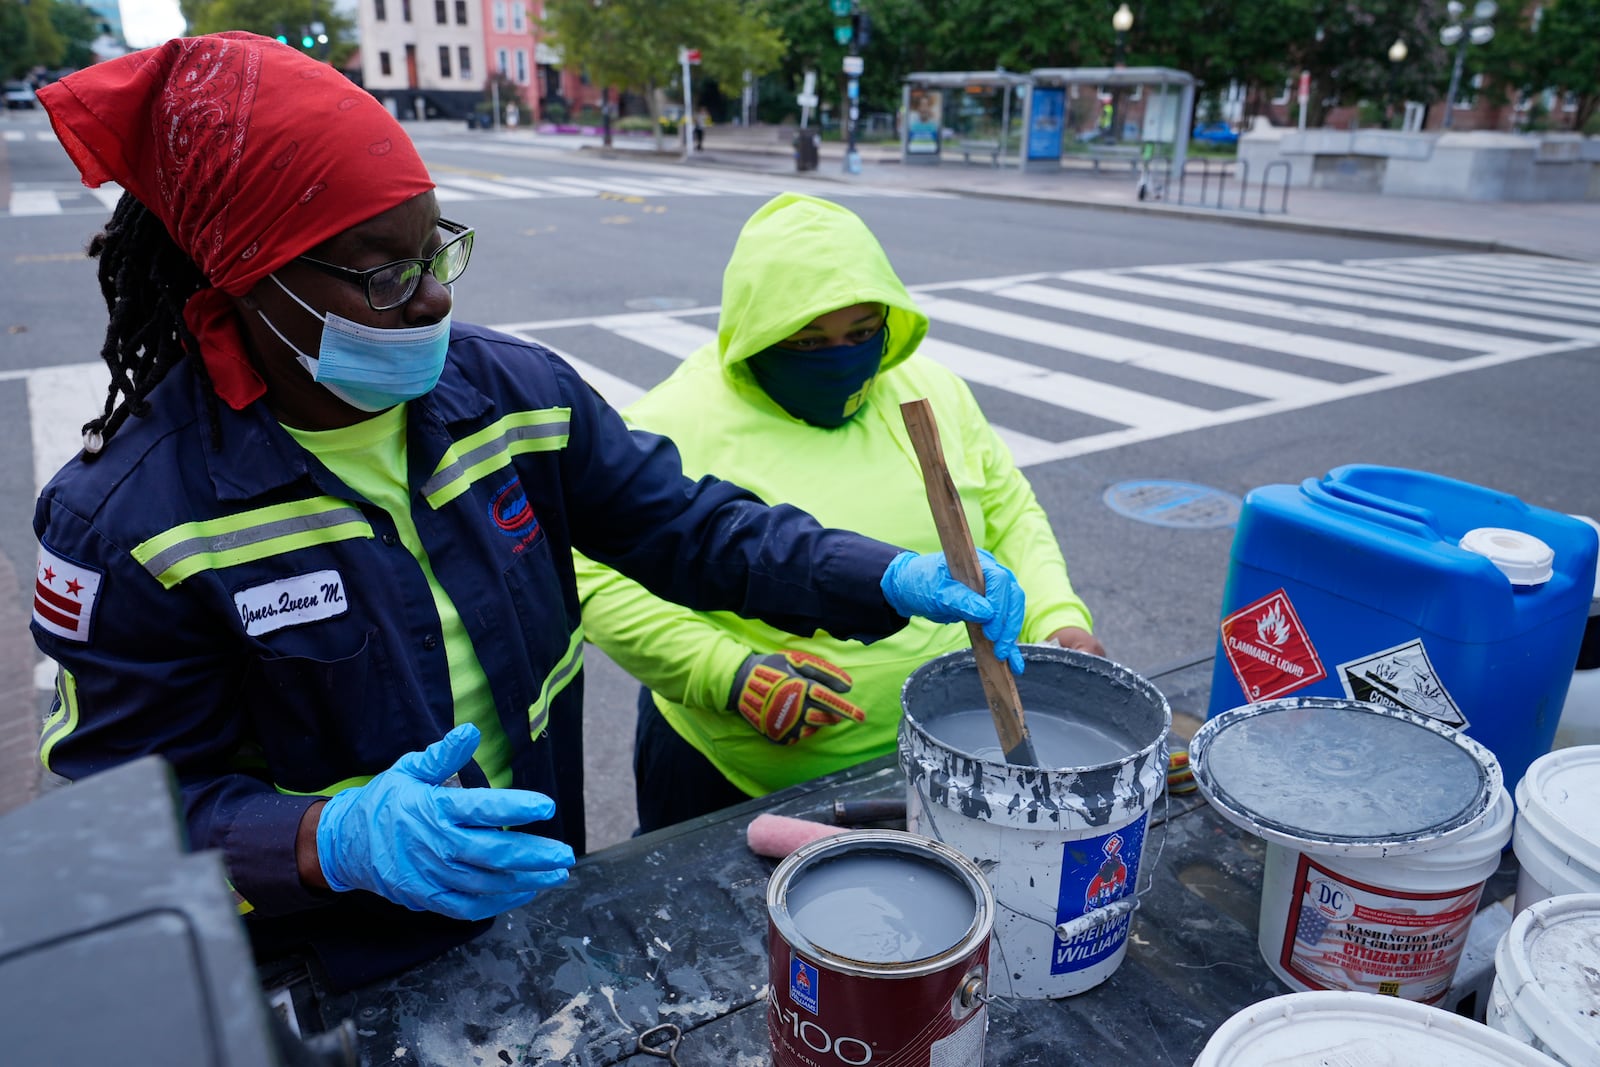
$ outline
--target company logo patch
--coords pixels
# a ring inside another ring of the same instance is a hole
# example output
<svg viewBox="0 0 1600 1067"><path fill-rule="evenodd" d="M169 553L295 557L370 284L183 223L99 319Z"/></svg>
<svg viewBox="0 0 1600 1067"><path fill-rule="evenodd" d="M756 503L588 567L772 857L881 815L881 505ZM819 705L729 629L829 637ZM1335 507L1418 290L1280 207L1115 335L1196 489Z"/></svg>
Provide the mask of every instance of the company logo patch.
<svg viewBox="0 0 1600 1067"><path fill-rule="evenodd" d="M489 508L489 514L497 529L508 537L523 538L537 528L537 519L519 479L515 477L494 491Z"/></svg>
<svg viewBox="0 0 1600 1067"><path fill-rule="evenodd" d="M819 973L817 969L798 956L791 956L789 988L790 997L797 1004L813 1014L818 1013L818 985Z"/></svg>
<svg viewBox="0 0 1600 1067"><path fill-rule="evenodd" d="M342 578L337 570L324 570L279 580L241 590L234 594L235 607L248 635L257 636L290 626L300 625L344 614L349 609Z"/></svg>
<svg viewBox="0 0 1600 1067"><path fill-rule="evenodd" d="M57 555L41 545L37 565L35 591L33 602L33 619L42 629L64 639L86 643L89 638L95 604L102 577L100 572L73 562Z"/></svg>
<svg viewBox="0 0 1600 1067"><path fill-rule="evenodd" d="M1224 652L1245 697L1252 702L1273 699L1325 678L1326 671L1285 591L1280 589L1226 617L1220 625Z"/></svg>

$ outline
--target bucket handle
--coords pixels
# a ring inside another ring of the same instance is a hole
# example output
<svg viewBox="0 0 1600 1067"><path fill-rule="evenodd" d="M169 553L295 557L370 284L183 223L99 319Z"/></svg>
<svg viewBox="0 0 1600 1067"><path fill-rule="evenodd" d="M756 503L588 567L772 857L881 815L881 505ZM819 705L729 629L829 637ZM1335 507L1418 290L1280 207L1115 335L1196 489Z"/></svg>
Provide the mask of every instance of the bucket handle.
<svg viewBox="0 0 1600 1067"><path fill-rule="evenodd" d="M1434 524L1435 516L1431 510L1383 497L1341 482L1308 479L1302 483L1302 493L1328 507L1364 521L1375 522L1426 541L1442 540Z"/></svg>

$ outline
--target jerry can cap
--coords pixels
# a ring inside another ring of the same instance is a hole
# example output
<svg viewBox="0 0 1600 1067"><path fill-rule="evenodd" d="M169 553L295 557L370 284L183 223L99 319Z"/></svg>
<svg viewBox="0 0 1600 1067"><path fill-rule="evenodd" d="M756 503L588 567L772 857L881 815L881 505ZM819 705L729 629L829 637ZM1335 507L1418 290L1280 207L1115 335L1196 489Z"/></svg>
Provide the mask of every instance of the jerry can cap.
<svg viewBox="0 0 1600 1067"><path fill-rule="evenodd" d="M1464 550L1485 556L1505 575L1514 586L1537 586L1549 581L1553 575L1554 551L1542 539L1520 531L1494 527L1483 527L1470 530L1459 539L1459 546Z"/></svg>

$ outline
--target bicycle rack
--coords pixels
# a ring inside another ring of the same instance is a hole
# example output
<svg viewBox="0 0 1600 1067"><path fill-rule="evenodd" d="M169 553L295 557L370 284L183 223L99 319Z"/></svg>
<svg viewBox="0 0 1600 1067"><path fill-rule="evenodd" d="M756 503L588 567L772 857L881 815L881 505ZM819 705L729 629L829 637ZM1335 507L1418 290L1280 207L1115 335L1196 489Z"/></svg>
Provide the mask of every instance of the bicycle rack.
<svg viewBox="0 0 1600 1067"><path fill-rule="evenodd" d="M1198 166L1200 178L1200 190L1197 206L1225 210L1226 182L1233 173L1236 164L1242 166L1245 179L1243 185L1247 185L1248 161L1230 161L1220 162L1216 170L1212 169L1213 159L1186 159L1179 172L1178 193L1178 205L1186 204L1186 186L1191 166ZM1209 202L1208 191L1213 173L1217 180L1217 192L1214 204Z"/></svg>
<svg viewBox="0 0 1600 1067"><path fill-rule="evenodd" d="M1286 160L1276 160L1268 163L1263 170L1258 213L1266 214L1265 204L1270 177L1276 168L1282 168L1283 174L1282 194L1280 206L1278 213L1286 215L1290 183L1292 178L1292 164Z"/></svg>

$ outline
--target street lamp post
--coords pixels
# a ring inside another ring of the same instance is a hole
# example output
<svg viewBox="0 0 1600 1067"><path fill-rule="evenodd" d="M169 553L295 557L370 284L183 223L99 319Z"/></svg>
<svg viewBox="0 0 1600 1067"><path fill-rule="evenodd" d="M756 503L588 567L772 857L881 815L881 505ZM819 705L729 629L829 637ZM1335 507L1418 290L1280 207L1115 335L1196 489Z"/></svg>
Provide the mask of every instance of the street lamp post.
<svg viewBox="0 0 1600 1067"><path fill-rule="evenodd" d="M1134 16L1126 2L1120 4L1112 18L1112 26L1115 32L1114 69L1121 70L1125 65L1125 45L1126 35L1134 23ZM1113 140L1120 141L1120 109L1121 87L1115 84L1111 87L1112 101L1111 134Z"/></svg>
<svg viewBox="0 0 1600 1067"><path fill-rule="evenodd" d="M1459 0L1450 0L1446 8L1451 21L1440 32L1440 42L1447 48L1456 47L1456 54L1446 99L1443 128L1453 128L1453 113L1468 44L1483 45L1493 39L1495 32L1491 22L1497 11L1497 5L1491 0L1478 0L1473 9L1472 17L1464 27L1460 21L1465 7Z"/></svg>
<svg viewBox="0 0 1600 1067"><path fill-rule="evenodd" d="M1404 40L1397 38L1390 47L1387 54L1391 65L1391 71L1389 84L1388 117L1392 120L1400 66L1408 56L1408 48Z"/></svg>

